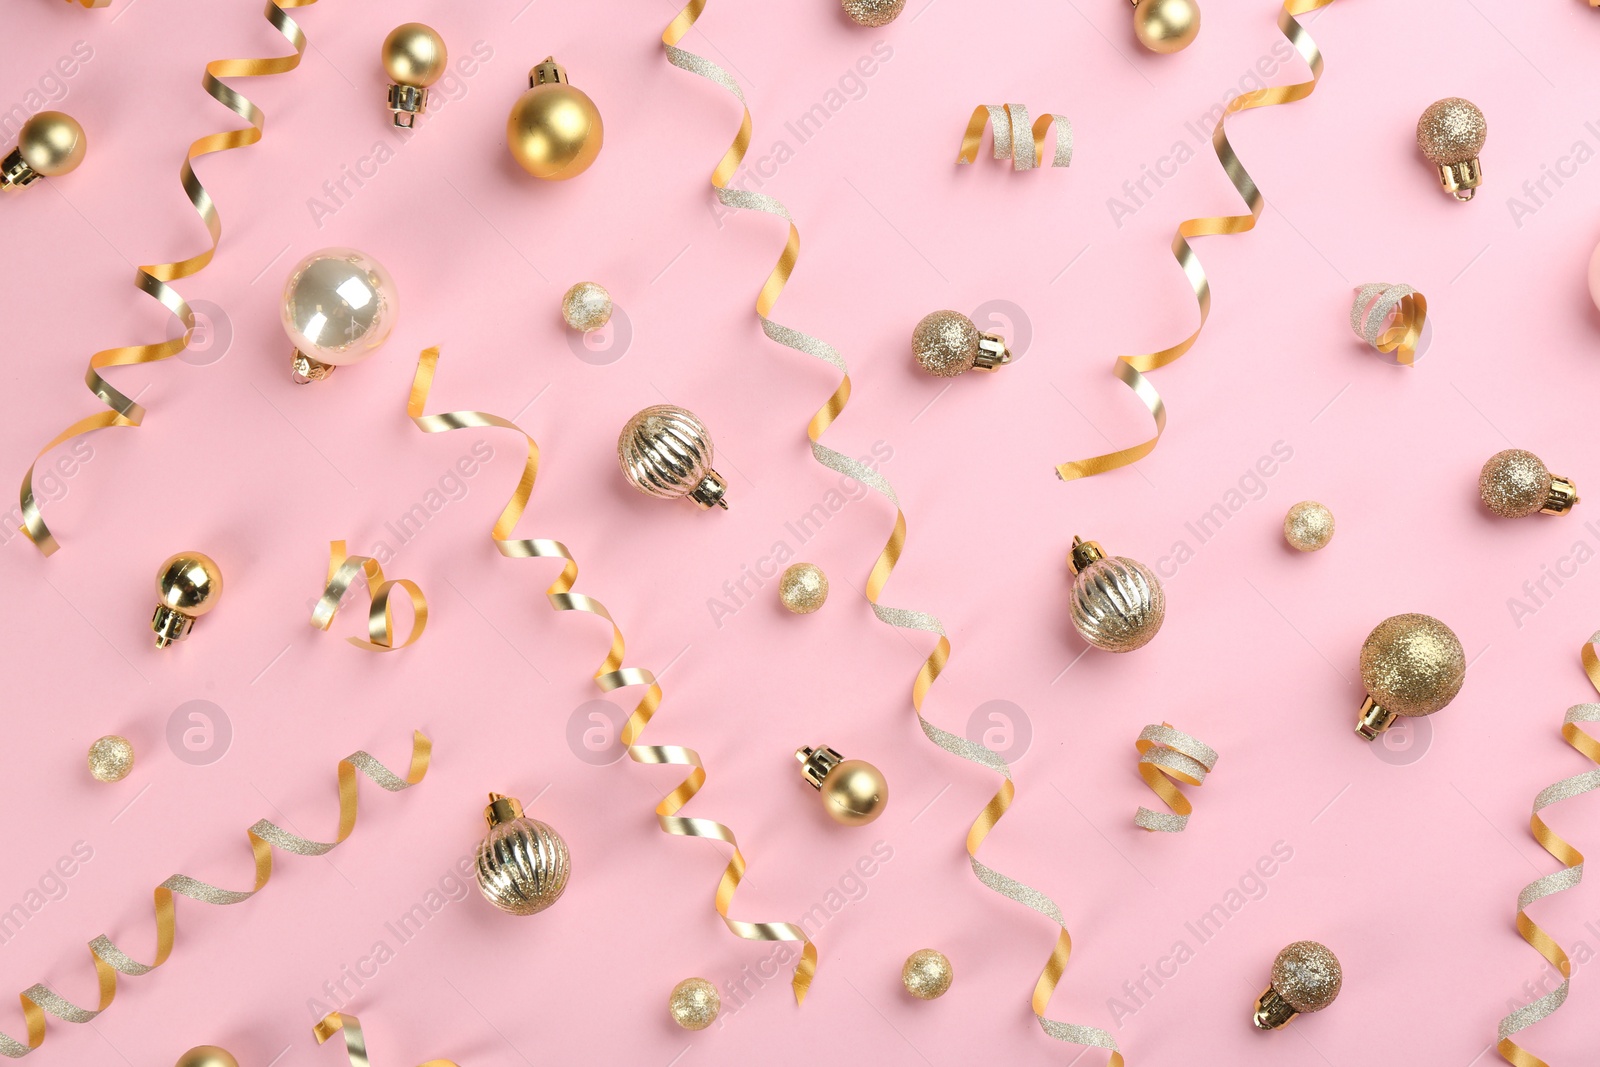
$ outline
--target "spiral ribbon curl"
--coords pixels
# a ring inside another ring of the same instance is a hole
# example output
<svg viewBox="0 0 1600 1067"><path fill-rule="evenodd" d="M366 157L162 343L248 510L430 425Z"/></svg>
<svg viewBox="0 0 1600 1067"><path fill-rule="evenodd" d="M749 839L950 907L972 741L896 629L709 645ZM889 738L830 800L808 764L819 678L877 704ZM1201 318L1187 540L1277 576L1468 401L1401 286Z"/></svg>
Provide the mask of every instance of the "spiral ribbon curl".
<svg viewBox="0 0 1600 1067"><path fill-rule="evenodd" d="M702 758L694 749L677 746L646 746L638 742L661 703L664 693L650 670L624 666L626 651L623 632L602 602L574 591L580 568L572 552L558 540L510 538L529 502L538 473L540 450L534 438L505 418L477 410L424 415L440 351L436 346L421 352L407 407L407 414L424 434L467 428L503 428L522 434L528 445L522 478L490 531L499 553L509 558L550 558L564 560L564 568L545 592L554 611L581 611L601 618L612 627L612 646L593 676L603 693L638 685L646 688L622 729L621 739L631 759L642 764L663 764L689 768L688 774L655 808L659 826L667 834L723 841L733 850L718 885L714 906L731 933L748 940L803 942L803 948L791 981L797 1003L803 1003L816 969L817 950L800 926L788 923L754 923L735 919L730 915L732 900L748 866L731 828L714 820L677 815L702 788L707 778Z"/></svg>
<svg viewBox="0 0 1600 1067"><path fill-rule="evenodd" d="M1553 1014L1563 1004L1570 990L1571 965L1568 956L1555 940L1527 916L1527 908L1536 901L1576 887L1583 879L1584 855L1558 835L1543 820L1539 812L1555 803L1600 789L1600 770L1592 770L1560 780L1541 791L1534 801L1529 825L1534 839L1564 867L1527 884L1518 895L1516 926L1523 939L1563 976L1558 988L1503 1017L1499 1022L1497 1051L1512 1067L1548 1067L1545 1061L1517 1044L1513 1036ZM1600 703L1584 703L1568 708L1561 730L1562 738L1589 761L1600 767L1600 740L1585 732L1579 724L1600 722ZM1597 653L1600 635L1597 631L1581 649L1581 662L1592 685L1600 692L1600 657Z"/></svg>
<svg viewBox="0 0 1600 1067"><path fill-rule="evenodd" d="M284 9L308 6L317 0L267 0L264 17L294 47L293 55L255 59L223 59L207 63L201 84L207 94L250 124L247 128L211 133L192 142L180 170L181 181L189 200L210 233L211 246L197 255L176 262L140 266L136 271L135 286L162 304L185 325L183 336L160 343L118 347L97 352L90 358L85 377L87 388L110 410L75 421L41 448L25 473L19 493L24 533L48 557L60 546L44 520L31 484L38 461L62 443L96 430L112 427L139 427L146 410L111 384L100 373L105 369L160 362L186 350L195 327L195 316L186 301L168 283L196 275L210 263L220 243L221 222L213 200L194 173L193 161L201 156L256 144L263 135L265 115L255 104L219 79L227 77L262 76L287 72L297 68L307 47L305 35Z"/></svg>
<svg viewBox="0 0 1600 1067"><path fill-rule="evenodd" d="M1225 134L1226 117L1245 110L1297 101L1310 96L1320 81L1324 60L1317 46L1295 17L1327 6L1335 0L1285 0L1276 24L1310 68L1312 76L1308 81L1247 92L1229 101L1217 123L1211 142L1228 179L1248 206L1248 214L1197 218L1184 221L1176 230L1171 249L1192 288L1199 307L1200 321L1191 334L1176 345L1151 353L1117 356L1112 373L1135 393L1155 421L1155 436L1138 444L1106 454L1059 464L1055 471L1063 482L1089 477L1136 463L1154 450L1166 428L1167 417L1164 402L1145 374L1175 362L1195 344L1209 317L1211 302L1209 278L1188 240L1192 237L1246 233L1254 228L1264 209L1264 200L1253 179L1243 167Z"/></svg>
<svg viewBox="0 0 1600 1067"><path fill-rule="evenodd" d="M1416 349L1426 322L1427 304L1425 297L1409 285L1392 285L1388 283L1368 283L1356 289L1352 305L1350 323L1353 331L1367 343L1382 353L1395 353L1396 363L1406 366L1414 365Z"/></svg>
<svg viewBox="0 0 1600 1067"><path fill-rule="evenodd" d="M407 647L421 638L427 625L428 611L426 598L416 583L408 579L389 580L385 578L380 563L374 558L363 556L347 556L346 541L338 540L330 542L329 572L324 591L313 612L310 624L321 630L328 630L346 594L358 575L364 576L370 596L368 623L369 639L346 637L347 641L356 647L377 652L389 652ZM408 595L413 611L413 622L410 635L399 646L394 643L391 591L398 586Z"/></svg>
<svg viewBox="0 0 1600 1067"><path fill-rule="evenodd" d="M324 1016L313 1028L313 1033L318 1044L323 1044L336 1034L343 1033L348 1061L351 1067L372 1067L360 1022L356 1016L335 1011ZM418 1067L459 1067L454 1061L442 1058L429 1060Z"/></svg>
<svg viewBox="0 0 1600 1067"><path fill-rule="evenodd" d="M937 727L921 715L925 695L948 661L951 647L941 622L933 615L880 605L879 597L905 546L906 519L894 489L878 471L820 443L821 436L846 407L852 388L847 365L841 355L826 342L772 321L768 316L792 274L799 255L799 233L787 208L773 197L728 187L751 142L753 119L738 83L719 66L677 46L703 12L707 0L690 0L662 34L668 62L723 87L740 102L743 114L739 131L712 174L711 182L718 201L730 208L756 211L782 218L789 226L787 244L757 297L756 311L764 332L774 342L827 363L841 373L840 385L807 424L812 453L817 463L869 486L896 507L896 523L869 576L866 594L876 616L889 626L935 633L938 642L916 675L912 697L913 709L926 736L944 750L1000 774L1005 780L969 829L966 845L974 874L989 888L1044 915L1060 928L1055 947L1033 990L1032 1006L1041 1028L1058 1040L1111 1050L1109 1067L1122 1067L1123 1060L1112 1035L1102 1029L1052 1020L1044 1014L1070 956L1071 942L1061 911L1052 898L981 863L977 857L980 846L1013 801L1015 789L1007 762L995 751Z"/></svg>
<svg viewBox="0 0 1600 1067"><path fill-rule="evenodd" d="M1208 745L1166 723L1146 725L1136 740L1136 748L1139 753L1138 772L1148 787L1172 810L1168 814L1139 806L1133 821L1136 825L1150 832L1178 833L1184 831L1193 806L1174 782L1199 787L1219 759L1218 753Z"/></svg>
<svg viewBox="0 0 1600 1067"><path fill-rule="evenodd" d="M117 975L139 976L158 968L168 959L175 943L176 923L175 896L216 905L232 905L250 899L266 886L272 874L273 848L301 856L322 856L333 850L353 833L358 815L358 772L388 792L400 792L421 781L427 773L431 755L431 741L415 731L408 775L403 780L365 751L358 751L338 762L339 822L336 838L330 842L319 842L288 832L269 820L260 820L247 830L255 867L255 883L250 890L227 890L177 873L155 887L154 896L158 952L149 965L134 960L103 934L88 943L100 987L97 1008L81 1008L40 982L19 994L28 1032L27 1044L0 1032L0 1055L17 1060L40 1046L46 1035L47 1014L71 1023L90 1023L112 1004L118 988Z"/></svg>
<svg viewBox="0 0 1600 1067"><path fill-rule="evenodd" d="M1045 138L1053 127L1056 134L1055 152L1050 166L1060 168L1070 167L1074 147L1073 132L1069 118L1055 114L1042 115L1033 125L1029 135L1029 117L1026 106L1019 104L980 105L974 109L963 137L957 164L971 164L978 158L984 126L993 125L993 157L997 160L1012 159L1014 171L1022 171L1039 167Z"/></svg>

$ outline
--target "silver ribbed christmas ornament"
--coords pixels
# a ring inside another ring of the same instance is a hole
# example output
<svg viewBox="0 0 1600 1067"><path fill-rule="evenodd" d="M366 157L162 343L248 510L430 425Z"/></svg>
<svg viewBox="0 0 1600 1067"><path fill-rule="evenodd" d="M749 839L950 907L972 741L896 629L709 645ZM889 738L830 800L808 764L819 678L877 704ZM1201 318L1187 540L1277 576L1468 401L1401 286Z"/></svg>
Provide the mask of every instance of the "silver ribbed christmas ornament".
<svg viewBox="0 0 1600 1067"><path fill-rule="evenodd" d="M688 498L703 510L716 506L727 509L725 480L712 468L713 444L706 426L691 411L671 405L656 405L640 411L627 422L619 436L617 448L620 466L627 480L642 493L664 499Z"/></svg>
<svg viewBox="0 0 1600 1067"><path fill-rule="evenodd" d="M1085 640L1103 650L1120 653L1138 649L1150 641L1162 626L1165 608L1164 593L1155 575L1142 563L1123 557L1106 557L1099 543L1075 537L1068 565L1074 577L1070 598L1070 613L1074 626Z"/></svg>
<svg viewBox="0 0 1600 1067"><path fill-rule="evenodd" d="M479 846L476 858L477 881L482 895L497 908L514 915L531 915L545 910L562 895L570 874L570 856L565 842L551 827L539 821L525 817L519 800L490 793L490 804L484 813L490 831Z"/></svg>

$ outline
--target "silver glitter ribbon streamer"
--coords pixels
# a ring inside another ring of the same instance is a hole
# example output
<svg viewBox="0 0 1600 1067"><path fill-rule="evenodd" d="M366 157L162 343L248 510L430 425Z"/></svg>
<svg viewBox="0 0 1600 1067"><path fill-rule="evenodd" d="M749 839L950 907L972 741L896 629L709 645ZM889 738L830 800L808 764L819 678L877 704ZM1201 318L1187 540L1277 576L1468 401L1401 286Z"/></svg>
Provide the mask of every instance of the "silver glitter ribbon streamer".
<svg viewBox="0 0 1600 1067"><path fill-rule="evenodd" d="M974 110L964 133L957 164L971 164L977 159L985 126L993 126L993 157L997 160L1012 159L1014 171L1023 171L1037 168L1043 155L1043 140L1053 128L1055 132L1055 149L1050 166L1057 168L1070 167L1074 144L1071 121L1060 114L1045 114L1030 127L1029 113L1023 104L979 105Z"/></svg>
<svg viewBox="0 0 1600 1067"><path fill-rule="evenodd" d="M1152 832L1178 833L1185 829L1193 807L1170 778L1197 787L1202 785L1219 758L1219 754L1203 742L1166 723L1146 725L1136 740L1136 748L1140 755L1138 771L1147 785L1171 809L1172 813L1160 812L1140 806L1134 817L1135 825Z"/></svg>
<svg viewBox="0 0 1600 1067"><path fill-rule="evenodd" d="M1368 283L1356 289L1350 313L1350 323L1353 333L1382 353L1397 352L1396 362L1408 366L1414 364L1416 346L1425 323L1427 306L1425 297L1408 284Z"/></svg>

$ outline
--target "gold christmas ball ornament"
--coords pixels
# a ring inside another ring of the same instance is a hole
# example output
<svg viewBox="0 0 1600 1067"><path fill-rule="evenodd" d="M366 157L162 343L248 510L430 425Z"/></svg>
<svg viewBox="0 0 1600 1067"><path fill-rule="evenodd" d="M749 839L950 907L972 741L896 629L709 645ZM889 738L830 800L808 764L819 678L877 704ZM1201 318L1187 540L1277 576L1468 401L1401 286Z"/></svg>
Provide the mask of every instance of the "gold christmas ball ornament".
<svg viewBox="0 0 1600 1067"><path fill-rule="evenodd" d="M214 1045L203 1045L188 1050L176 1062L175 1067L240 1067L237 1059L226 1050Z"/></svg>
<svg viewBox="0 0 1600 1067"><path fill-rule="evenodd" d="M982 333L969 317L953 310L941 310L927 314L915 327L912 338L912 351L917 362L926 372L939 377L952 377L973 369L992 371L1011 361L1011 353L1001 338L995 335Z"/></svg>
<svg viewBox="0 0 1600 1067"><path fill-rule="evenodd" d="M206 554L190 551L170 556L158 569L156 583L159 602L152 619L151 627L156 636L156 647L163 648L187 636L196 619L215 608L223 591L223 578L219 566Z"/></svg>
<svg viewBox="0 0 1600 1067"><path fill-rule="evenodd" d="M581 174L593 163L603 144L603 124L598 108L586 94L570 85L564 68L549 57L530 71L528 88L512 107L507 124L507 143L518 164L535 177L548 180L565 180Z"/></svg>
<svg viewBox="0 0 1600 1067"><path fill-rule="evenodd" d="M428 89L447 70L447 51L444 41L434 29L421 23L405 23L392 30L384 40L381 51L382 62L392 83L389 88L388 103L396 127L411 128L416 115L426 110Z"/></svg>
<svg viewBox="0 0 1600 1067"><path fill-rule="evenodd" d="M280 309L282 325L295 349L291 362L292 379L299 384L324 380L338 367L365 359L386 341L395 323L397 294L395 283L386 269L372 257L350 248L326 248L309 254L294 267L286 280Z"/></svg>
<svg viewBox="0 0 1600 1067"><path fill-rule="evenodd" d="M1193 0L1134 0L1134 29L1139 42L1150 51L1163 54L1175 53L1189 46L1195 39L1199 31L1201 18L1199 7Z"/></svg>
<svg viewBox="0 0 1600 1067"><path fill-rule="evenodd" d="M562 299L562 316L567 326L574 330L585 333L602 328L610 321L613 306L609 292L601 285L591 282L580 282L567 290Z"/></svg>
<svg viewBox="0 0 1600 1067"><path fill-rule="evenodd" d="M902 968L901 980L904 987L912 996L924 1000L937 999L949 990L953 979L953 969L950 961L944 954L932 949L923 949L910 954Z"/></svg>
<svg viewBox="0 0 1600 1067"><path fill-rule="evenodd" d="M871 28L882 27L895 20L903 11L906 0L841 0L843 11L851 21L860 26Z"/></svg>
<svg viewBox="0 0 1600 1067"><path fill-rule="evenodd" d="M1067 565L1073 576L1069 605L1073 625L1086 641L1103 650L1120 653L1133 651L1146 645L1158 632L1164 619L1165 601L1163 590L1156 576L1142 563L1123 557L1106 557L1099 543L1075 537Z"/></svg>
<svg viewBox="0 0 1600 1067"><path fill-rule="evenodd" d="M131 772L135 758L132 744L125 738L118 735L106 735L93 742L88 751L87 762L90 773L98 781L107 783L121 781Z"/></svg>
<svg viewBox="0 0 1600 1067"><path fill-rule="evenodd" d="M1335 520L1332 512L1321 503L1307 500L1297 503L1290 508L1283 522L1284 537L1289 545L1302 552L1313 552L1325 548L1335 534Z"/></svg>
<svg viewBox="0 0 1600 1067"><path fill-rule="evenodd" d="M1484 465L1480 473L1479 490L1481 501L1494 514L1507 518L1519 518L1538 513L1555 515L1568 512L1579 502L1575 486L1569 479L1551 474L1540 459L1530 452L1519 449L1506 449L1492 456Z"/></svg>
<svg viewBox="0 0 1600 1067"><path fill-rule="evenodd" d="M829 591L828 580L823 571L814 564L802 562L790 565L780 578L779 591L780 600L787 609L796 614L810 614L821 608L825 602Z"/></svg>
<svg viewBox="0 0 1600 1067"><path fill-rule="evenodd" d="M1442 188L1461 202L1469 201L1482 181L1481 162L1478 158L1486 139L1486 120L1479 107L1462 98L1452 97L1433 102L1422 114L1417 124L1416 137L1418 147L1429 161L1436 165Z"/></svg>
<svg viewBox="0 0 1600 1067"><path fill-rule="evenodd" d="M10 189L25 187L41 177L60 176L72 171L81 163L86 151L86 137L80 124L68 114L55 111L41 111L24 123L19 130L19 143L0 163L0 188Z"/></svg>
<svg viewBox="0 0 1600 1067"><path fill-rule="evenodd" d="M1270 984L1257 1000L1253 1018L1254 1025L1263 1031L1280 1029L1298 1014L1317 1012L1329 1006L1338 996L1342 983L1342 970L1336 955L1323 944L1313 941L1299 941L1289 945L1277 955L1270 972Z"/></svg>
<svg viewBox="0 0 1600 1067"><path fill-rule="evenodd" d="M476 876L481 895L494 906L507 913L522 916L537 914L551 906L564 893L570 874L570 857L567 845L558 833L545 823L526 817L518 800L498 794L490 794L490 804L484 812L489 831L476 852Z"/></svg>
<svg viewBox="0 0 1600 1067"><path fill-rule="evenodd" d="M803 778L822 794L824 808L835 821L848 826L863 826L876 820L886 809L889 795L886 780L876 767L862 760L846 760L837 751L827 747L816 749L807 747L796 750L796 758L801 764Z"/></svg>
<svg viewBox="0 0 1600 1067"><path fill-rule="evenodd" d="M1428 615L1412 613L1394 616L1384 620L1369 634L1361 647L1359 661L1363 684L1367 693L1356 727L1357 734L1370 741L1389 728L1397 716L1427 716L1441 710L1455 698L1463 683L1466 664L1463 648L1454 632L1446 624Z"/></svg>
<svg viewBox="0 0 1600 1067"><path fill-rule="evenodd" d="M671 992L669 1000L669 1011L674 1022L685 1030L698 1031L706 1029L714 1022L720 1011L721 999L715 987L708 979L692 977L679 982Z"/></svg>
<svg viewBox="0 0 1600 1067"><path fill-rule="evenodd" d="M617 450L620 467L627 480L642 493L662 499L689 498L703 511L715 506L727 510L726 482L711 466L714 456L712 440L706 427L691 411L671 405L656 405L642 410L629 419L618 438Z"/></svg>

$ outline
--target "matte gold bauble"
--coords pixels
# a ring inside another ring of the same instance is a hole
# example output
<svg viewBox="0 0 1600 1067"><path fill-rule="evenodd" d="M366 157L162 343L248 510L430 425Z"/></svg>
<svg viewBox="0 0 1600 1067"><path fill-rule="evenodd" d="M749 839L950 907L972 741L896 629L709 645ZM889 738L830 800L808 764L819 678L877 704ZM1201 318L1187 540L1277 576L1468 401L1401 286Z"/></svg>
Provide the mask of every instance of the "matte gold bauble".
<svg viewBox="0 0 1600 1067"><path fill-rule="evenodd" d="M694 1031L704 1030L714 1022L720 1010L721 1004L720 997L715 987L708 979L692 977L679 982L671 992L669 1000L669 1011L675 1023L684 1029Z"/></svg>
<svg viewBox="0 0 1600 1067"><path fill-rule="evenodd" d="M887 807L888 791L886 780L878 769L866 761L844 758L837 751L827 747L813 749L808 747L796 750L796 758L802 765L803 778L821 793L825 810L835 821L848 826L861 826L876 820Z"/></svg>
<svg viewBox="0 0 1600 1067"><path fill-rule="evenodd" d="M944 954L932 949L923 949L911 954L904 964L901 975L903 986L912 996L925 1000L936 999L948 991L953 980L953 969L950 961Z"/></svg>
<svg viewBox="0 0 1600 1067"><path fill-rule="evenodd" d="M226 1050L214 1045L203 1045L188 1050L176 1062L175 1067L240 1067L237 1059Z"/></svg>
<svg viewBox="0 0 1600 1067"><path fill-rule="evenodd" d="M1142 45L1153 52L1168 54L1182 50L1194 41L1199 31L1201 18L1196 0L1134 0L1134 26L1136 35Z"/></svg>
<svg viewBox="0 0 1600 1067"><path fill-rule="evenodd" d="M603 123L598 109L589 96L568 84L565 70L550 57L530 72L530 87L513 106L507 124L507 144L518 163L534 177L549 180L565 180L582 173L595 161L603 143Z"/></svg>
<svg viewBox="0 0 1600 1067"><path fill-rule="evenodd" d="M389 89L389 104L395 127L413 128L415 116L426 110L429 89L447 69L447 51L443 39L432 28L420 23L406 23L397 27L386 37L381 50L381 59L392 83Z"/></svg>
<svg viewBox="0 0 1600 1067"><path fill-rule="evenodd" d="M0 163L0 189L22 188L42 177L58 176L70 172L80 164L86 151L86 137L80 124L67 114L55 111L41 111L24 123L18 133L19 143Z"/></svg>

